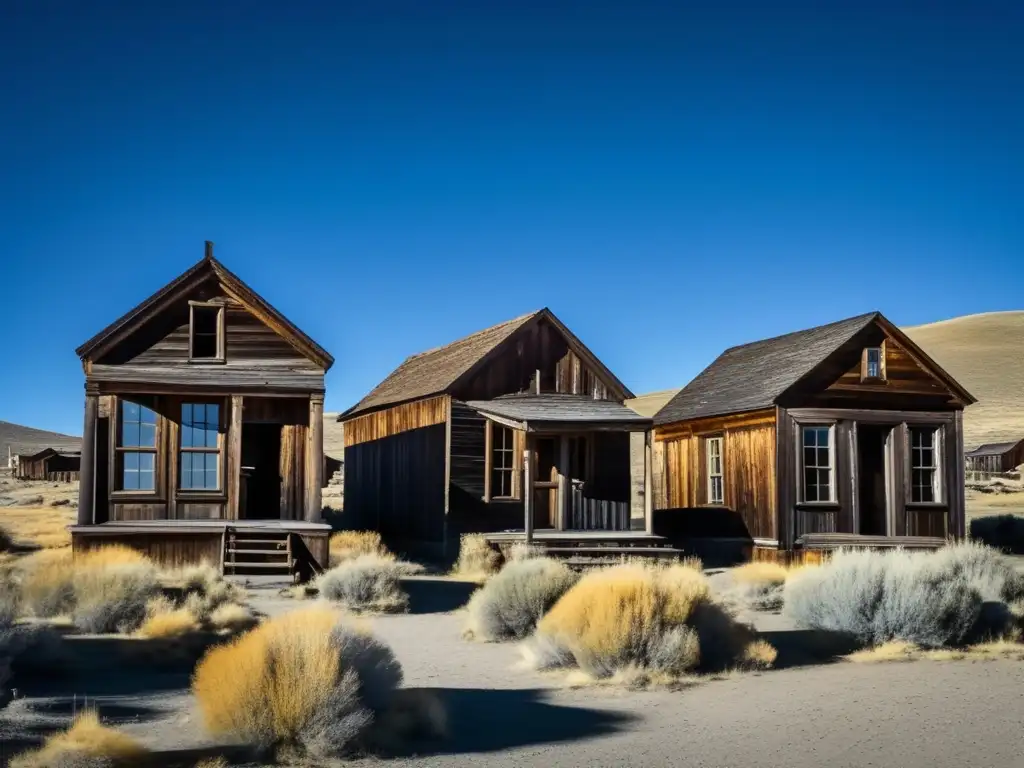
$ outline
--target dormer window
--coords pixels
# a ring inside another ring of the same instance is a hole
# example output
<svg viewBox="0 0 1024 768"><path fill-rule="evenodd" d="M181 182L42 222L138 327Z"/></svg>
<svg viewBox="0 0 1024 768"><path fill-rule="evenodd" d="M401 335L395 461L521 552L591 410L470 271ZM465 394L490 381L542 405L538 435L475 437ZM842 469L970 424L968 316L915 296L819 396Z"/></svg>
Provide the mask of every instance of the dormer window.
<svg viewBox="0 0 1024 768"><path fill-rule="evenodd" d="M222 305L191 302L190 307L189 356L191 361L206 362L223 362L225 356L224 349L224 309Z"/></svg>
<svg viewBox="0 0 1024 768"><path fill-rule="evenodd" d="M885 371L884 347L866 347L863 352L861 371L861 379L865 382L874 382L885 381L886 376Z"/></svg>

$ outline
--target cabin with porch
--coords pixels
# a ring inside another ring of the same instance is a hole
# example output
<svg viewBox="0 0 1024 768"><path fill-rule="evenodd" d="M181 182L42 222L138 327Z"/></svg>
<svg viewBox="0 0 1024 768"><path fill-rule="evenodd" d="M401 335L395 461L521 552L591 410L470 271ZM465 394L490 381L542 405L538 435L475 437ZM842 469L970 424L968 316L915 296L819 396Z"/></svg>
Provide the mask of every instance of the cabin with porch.
<svg viewBox="0 0 1024 768"><path fill-rule="evenodd" d="M305 578L327 566L329 526L322 521L324 375L334 361L329 354L214 258L209 241L203 259L77 349L85 374L85 407L78 520L70 529L75 552L115 542L137 548L162 564L173 566L207 562L232 573L264 573Z"/></svg>
<svg viewBox="0 0 1024 768"><path fill-rule="evenodd" d="M1013 472L1018 467L1024 464L1024 438L1016 441L983 444L965 454L966 472L981 475L995 475Z"/></svg>
<svg viewBox="0 0 1024 768"><path fill-rule="evenodd" d="M661 460L655 462L663 490L655 501L655 531L706 549L760 559L810 559L839 546L936 547L965 533L962 410L976 400L907 336L877 311L826 325L736 347L723 353L654 415L654 438Z"/></svg>
<svg viewBox="0 0 1024 768"><path fill-rule="evenodd" d="M550 550L571 547L576 555L607 547L651 547L661 542L651 531L648 497L650 419L622 405L633 394L549 309L543 309L484 330L434 350L412 355L353 407L338 416L344 425L345 526L379 531L394 549L453 558L464 533L486 533L494 546L525 540Z"/></svg>

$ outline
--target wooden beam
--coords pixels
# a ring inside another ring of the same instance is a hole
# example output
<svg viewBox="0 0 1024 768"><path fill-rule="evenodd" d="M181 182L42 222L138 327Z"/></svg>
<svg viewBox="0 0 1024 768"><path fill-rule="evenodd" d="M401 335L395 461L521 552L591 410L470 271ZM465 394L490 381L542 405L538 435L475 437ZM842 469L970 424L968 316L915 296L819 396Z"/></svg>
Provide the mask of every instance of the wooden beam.
<svg viewBox="0 0 1024 768"><path fill-rule="evenodd" d="M560 438L560 452L558 470L557 510L556 521L558 531L565 530L567 521L567 503L569 498L568 487L568 479L567 475L570 462L569 451L569 438L563 434Z"/></svg>
<svg viewBox="0 0 1024 768"><path fill-rule="evenodd" d="M492 496L491 480L492 474L493 452L493 423L489 420L485 418L485 438L484 461L484 502L490 503Z"/></svg>
<svg viewBox="0 0 1024 768"><path fill-rule="evenodd" d="M532 441L528 436L523 456L524 486L523 491L524 495L523 500L524 514L525 518L524 522L525 540L528 545L532 543L533 533L534 479L533 475L534 471L531 453Z"/></svg>
<svg viewBox="0 0 1024 768"><path fill-rule="evenodd" d="M644 500L645 532L649 535L653 535L653 496L652 489L653 483L652 460L652 447L651 432L649 431L644 433L645 437L644 442Z"/></svg>
<svg viewBox="0 0 1024 768"><path fill-rule="evenodd" d="M92 393L87 393L85 403L82 449L80 460L80 478L79 501L77 520L79 525L90 525L95 523L95 475L96 453L96 432L98 415L99 395Z"/></svg>
<svg viewBox="0 0 1024 768"><path fill-rule="evenodd" d="M227 485L228 497L227 518L231 520L238 520L242 511L240 507L241 497L241 448L243 420L244 397L240 395L232 395L230 399L230 407L228 432L227 461Z"/></svg>
<svg viewBox="0 0 1024 768"><path fill-rule="evenodd" d="M306 510L305 519L309 522L318 522L322 517L323 439L323 414L324 400L323 395L315 394L310 396L310 402L308 440L306 455Z"/></svg>

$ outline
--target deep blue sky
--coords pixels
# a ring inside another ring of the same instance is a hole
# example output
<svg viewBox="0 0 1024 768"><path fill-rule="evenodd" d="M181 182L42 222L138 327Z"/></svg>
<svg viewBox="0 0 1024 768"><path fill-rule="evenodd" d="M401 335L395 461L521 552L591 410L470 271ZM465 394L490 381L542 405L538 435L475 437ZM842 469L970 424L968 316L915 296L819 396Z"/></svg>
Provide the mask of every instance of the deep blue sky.
<svg viewBox="0 0 1024 768"><path fill-rule="evenodd" d="M4 318L0 381L0 419L80 433L83 377L73 348L200 258L204 239L214 240L222 260L337 357L328 379L327 409L348 407L408 355L533 309L548 305L636 392L683 385L726 346L879 308L900 325L1024 306L1024 3L768 2L690 4L477 2L289 2L0 2L0 258L0 305Z"/></svg>

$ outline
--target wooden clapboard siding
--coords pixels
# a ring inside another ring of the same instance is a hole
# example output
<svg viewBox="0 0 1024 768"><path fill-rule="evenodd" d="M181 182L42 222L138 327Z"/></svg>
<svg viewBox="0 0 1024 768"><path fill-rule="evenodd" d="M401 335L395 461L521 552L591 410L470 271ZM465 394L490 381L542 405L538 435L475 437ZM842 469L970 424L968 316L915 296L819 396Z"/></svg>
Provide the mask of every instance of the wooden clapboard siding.
<svg viewBox="0 0 1024 768"><path fill-rule="evenodd" d="M125 521L150 520L162 520L167 519L167 507L165 502L142 503L136 502L121 502L113 501L111 505L110 520L118 522Z"/></svg>
<svg viewBox="0 0 1024 768"><path fill-rule="evenodd" d="M344 444L346 448L370 441L382 439L407 431L445 423L448 415L448 395L442 395L391 407L345 421L344 426ZM346 488L348 488L348 478L346 474Z"/></svg>
<svg viewBox="0 0 1024 768"><path fill-rule="evenodd" d="M303 519L305 488L305 476L307 437L307 429L305 425L286 424L282 426L280 459L281 489L281 507L283 519Z"/></svg>
<svg viewBox="0 0 1024 768"><path fill-rule="evenodd" d="M858 344L863 344L858 354L862 354L863 348L870 346L881 346L884 353L885 381L862 381L862 366L861 359L857 359L839 378L826 388L830 391L872 392L894 394L915 394L952 396L948 389L935 374L931 373L911 356L895 339L888 337L878 327L872 327L871 339L858 339Z"/></svg>
<svg viewBox="0 0 1024 768"><path fill-rule="evenodd" d="M774 411L762 411L675 424L656 430L656 445L660 444L663 458L658 469L663 490L655 494L655 509L693 509L708 506L705 438L715 436L723 437L723 475L724 507L740 515L751 538L774 538L777 534L775 465L776 443Z"/></svg>
<svg viewBox="0 0 1024 768"><path fill-rule="evenodd" d="M221 531L199 532L173 531L145 532L104 531L101 526L96 526L94 535L78 532L72 537L73 551L75 555L115 543L137 550L162 567L173 568L205 562L219 568L222 556L222 535Z"/></svg>

